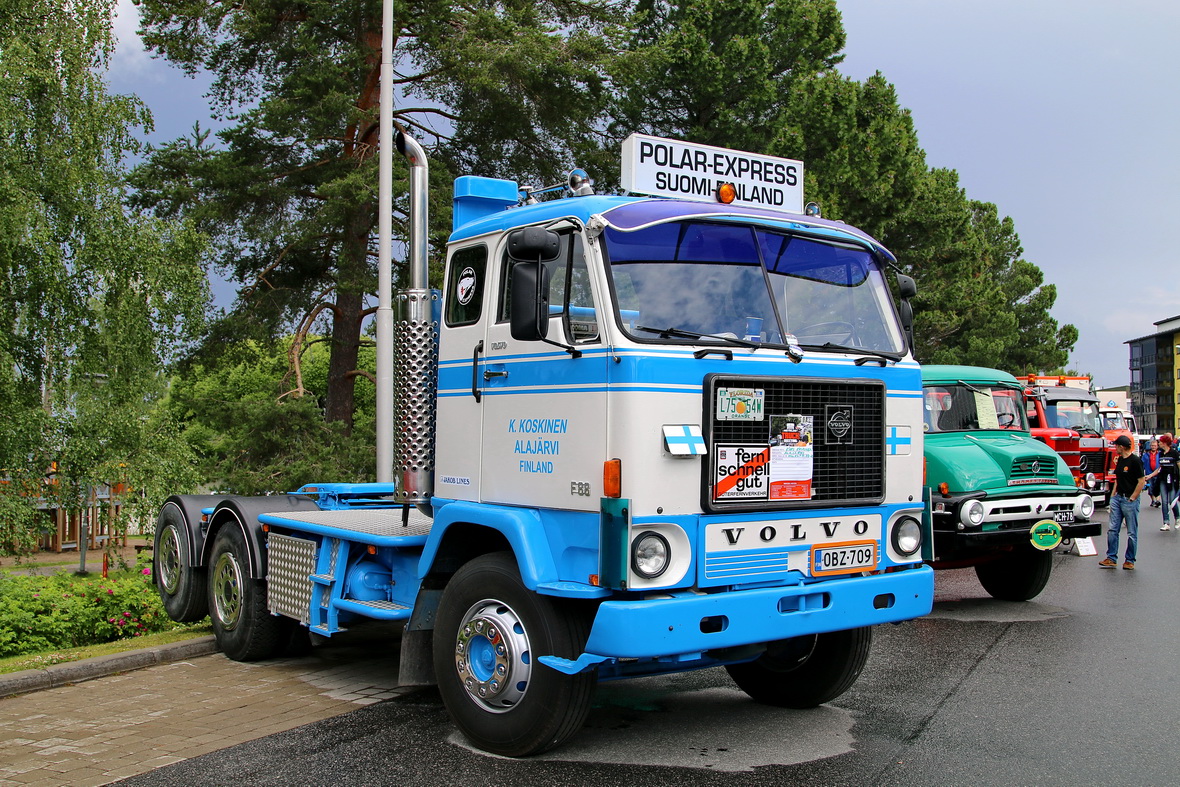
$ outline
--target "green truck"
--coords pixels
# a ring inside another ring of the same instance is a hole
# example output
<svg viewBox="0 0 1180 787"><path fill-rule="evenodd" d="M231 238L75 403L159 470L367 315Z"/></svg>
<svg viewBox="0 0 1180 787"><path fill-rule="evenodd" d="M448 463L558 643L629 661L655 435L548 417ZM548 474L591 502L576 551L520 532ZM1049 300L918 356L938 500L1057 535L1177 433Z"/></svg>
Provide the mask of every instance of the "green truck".
<svg viewBox="0 0 1180 787"><path fill-rule="evenodd" d="M1060 456L1030 434L1022 384L1013 376L1000 370L968 366L930 365L922 367L927 510L934 538L925 541L923 558L935 569L973 567L984 589L996 599L1019 601L1032 599L1043 590L1052 571L1052 550L1065 539L1097 535L1101 525L1092 521L1094 498L1076 486L1072 474Z"/></svg>

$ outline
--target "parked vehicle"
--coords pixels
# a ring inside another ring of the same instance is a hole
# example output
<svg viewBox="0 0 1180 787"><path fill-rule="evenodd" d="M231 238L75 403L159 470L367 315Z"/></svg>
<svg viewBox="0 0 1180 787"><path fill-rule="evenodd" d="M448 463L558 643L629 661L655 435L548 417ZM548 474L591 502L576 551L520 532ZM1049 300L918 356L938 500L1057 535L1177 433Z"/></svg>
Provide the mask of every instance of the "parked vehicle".
<svg viewBox="0 0 1180 787"><path fill-rule="evenodd" d="M1062 456L1073 475L1075 485L1092 495L1096 502L1106 506L1109 500L1111 486L1107 479L1109 445L1104 435L1096 397L1079 385L1025 387L1025 394L1027 416L1032 436L1043 442ZM1022 383L1029 378L1017 378Z"/></svg>
<svg viewBox="0 0 1180 787"><path fill-rule="evenodd" d="M984 589L995 598L1017 601L1032 599L1043 590L1052 572L1052 549L1064 539L1099 534L1100 526L1091 521L1095 504L1089 493L1077 487L1063 457L1032 437L1027 423L1023 384L1004 371L980 367L927 365L922 368L927 486L933 536L923 556L935 569L973 566Z"/></svg>
<svg viewBox="0 0 1180 787"><path fill-rule="evenodd" d="M633 196L594 196L585 172L575 169L565 187L529 192L510 181L468 176L456 180L443 293L426 290L425 256L398 297L394 484L315 483L278 497L174 496L161 510L156 539L158 589L177 621L210 615L220 649L236 660L265 659L313 632L328 637L364 619L402 620L401 682L436 683L454 722L477 747L503 755L524 756L557 746L582 726L597 681L720 666L756 701L800 709L837 697L855 682L869 653L871 625L925 616L933 604L933 574L923 563L920 371L911 354L913 280L897 274L898 304L886 282L893 255L859 229L802 213L802 163L636 135L624 144L624 186ZM398 140L411 165L412 245L425 244L425 153L410 138Z"/></svg>

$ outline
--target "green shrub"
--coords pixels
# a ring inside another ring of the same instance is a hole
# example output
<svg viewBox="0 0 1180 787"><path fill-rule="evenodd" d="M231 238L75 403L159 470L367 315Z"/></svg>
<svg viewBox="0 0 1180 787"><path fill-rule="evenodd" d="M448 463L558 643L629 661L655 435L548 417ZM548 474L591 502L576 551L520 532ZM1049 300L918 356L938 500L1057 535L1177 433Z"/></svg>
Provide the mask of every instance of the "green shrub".
<svg viewBox="0 0 1180 787"><path fill-rule="evenodd" d="M149 561L141 560L133 570L113 573L106 579L99 577L79 577L66 573L43 576L0 575L0 657L30 654L59 649L97 644L169 630L177 626L164 611L153 583Z"/></svg>

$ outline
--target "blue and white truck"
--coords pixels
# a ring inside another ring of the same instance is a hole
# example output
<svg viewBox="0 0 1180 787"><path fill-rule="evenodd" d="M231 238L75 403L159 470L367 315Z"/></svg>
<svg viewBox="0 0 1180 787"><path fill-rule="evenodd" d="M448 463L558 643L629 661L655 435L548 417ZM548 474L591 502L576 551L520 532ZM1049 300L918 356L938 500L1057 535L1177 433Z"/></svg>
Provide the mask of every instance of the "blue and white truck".
<svg viewBox="0 0 1180 787"><path fill-rule="evenodd" d="M314 483L282 497L172 496L161 509L155 537L156 582L169 612L177 621L211 616L219 647L234 660L262 659L366 619L402 621L400 676L405 684L436 684L456 725L477 748L518 757L556 747L583 725L597 681L722 666L754 700L790 708L814 707L848 690L866 662L872 625L921 617L933 606L933 571L923 563L922 382L911 353L913 280L897 274L897 300L889 288L893 256L869 235L803 208L801 162L637 135L623 143L625 196L595 195L584 172L575 170L557 199L504 180L458 177L443 292L412 286L397 295L394 483ZM421 147L405 136L398 143L414 167L426 167Z"/></svg>

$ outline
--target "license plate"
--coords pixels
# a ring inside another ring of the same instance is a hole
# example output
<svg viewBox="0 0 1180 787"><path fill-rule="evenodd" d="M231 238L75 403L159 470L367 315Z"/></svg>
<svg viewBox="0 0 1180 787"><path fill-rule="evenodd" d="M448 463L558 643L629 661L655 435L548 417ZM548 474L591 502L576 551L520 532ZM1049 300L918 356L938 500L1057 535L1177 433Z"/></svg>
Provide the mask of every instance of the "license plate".
<svg viewBox="0 0 1180 787"><path fill-rule="evenodd" d="M1064 524L1073 523L1075 520L1075 516L1073 511L1059 511L1054 513L1054 521L1059 524Z"/></svg>
<svg viewBox="0 0 1180 787"><path fill-rule="evenodd" d="M815 576L861 572L875 569L878 561L877 554L877 543L872 541L813 547L811 551L811 573Z"/></svg>

